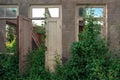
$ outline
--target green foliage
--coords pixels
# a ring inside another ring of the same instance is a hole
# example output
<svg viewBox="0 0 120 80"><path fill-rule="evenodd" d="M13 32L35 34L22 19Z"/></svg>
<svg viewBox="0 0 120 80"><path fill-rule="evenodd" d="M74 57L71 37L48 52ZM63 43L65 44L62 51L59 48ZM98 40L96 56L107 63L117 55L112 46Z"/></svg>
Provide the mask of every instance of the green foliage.
<svg viewBox="0 0 120 80"><path fill-rule="evenodd" d="M15 27L11 26L12 25L7 25L6 28L6 52L9 53L16 53L17 52L16 48L17 49L16 41L16 37L15 32L16 34Z"/></svg>
<svg viewBox="0 0 120 80"><path fill-rule="evenodd" d="M17 53L17 47L16 36L13 41L10 43L6 45L6 49L8 53Z"/></svg>
<svg viewBox="0 0 120 80"><path fill-rule="evenodd" d="M59 58L56 57L57 60L55 61L59 64L56 65L56 71L53 73L46 71L44 66L45 64L45 36L46 38L45 34L44 34L41 46L38 50L32 51L28 56L28 64L29 69L24 76L20 76L18 73L18 58L16 54L15 55L11 55L5 54L0 55L0 80L120 80L120 59L112 58L110 57L107 44L106 43L100 36L100 25L98 25L96 21L91 14L88 19L87 17L87 22L82 33L79 34L79 40L78 42L74 42L71 48L71 57L68 62L64 65L61 65L59 62Z"/></svg>
<svg viewBox="0 0 120 80"><path fill-rule="evenodd" d="M49 72L46 71L44 66L45 62L45 46L44 45L40 45L42 46L38 49L40 50L32 51L28 57L28 61L30 65L30 68L27 75L28 75L28 80L34 80L36 77L36 80L50 80L49 77L50 79L49 75L50 76Z"/></svg>
<svg viewBox="0 0 120 80"><path fill-rule="evenodd" d="M79 33L79 40L78 42L74 42L71 49L71 57L69 61L63 66L58 66L55 73L54 72L52 80L119 80L120 78L120 59L110 58L107 44L106 43L100 36L100 26L93 17L92 15L89 16L87 16L87 22L83 31L80 35Z"/></svg>
<svg viewBox="0 0 120 80"><path fill-rule="evenodd" d="M43 21L41 25L41 26L34 23L33 24L34 28L33 29L34 32L36 33L45 35L46 31L45 29L46 25L46 21Z"/></svg>
<svg viewBox="0 0 120 80"><path fill-rule="evenodd" d="M116 58L118 59L115 58L113 60L112 58L109 62L108 70L107 75L109 80L120 80L120 59Z"/></svg>
<svg viewBox="0 0 120 80"><path fill-rule="evenodd" d="M14 79L19 77L18 73L19 75L18 66L18 60L17 49L16 51L17 48L16 43L15 30L12 26L8 26L6 30L7 30L7 34L6 39L7 39L6 44L6 52L1 54L0 55L0 80L14 80Z"/></svg>
<svg viewBox="0 0 120 80"><path fill-rule="evenodd" d="M13 26L7 25L6 30L6 36L7 42L12 42L14 40L15 34L15 28Z"/></svg>
<svg viewBox="0 0 120 80"><path fill-rule="evenodd" d="M34 28L34 32L38 33L39 34L44 34L45 32L45 27L41 26L35 26Z"/></svg>
<svg viewBox="0 0 120 80"><path fill-rule="evenodd" d="M4 54L0 54L0 80L15 80L13 79L18 78L19 71L18 70L18 58L17 54L12 55L10 54L2 53Z"/></svg>

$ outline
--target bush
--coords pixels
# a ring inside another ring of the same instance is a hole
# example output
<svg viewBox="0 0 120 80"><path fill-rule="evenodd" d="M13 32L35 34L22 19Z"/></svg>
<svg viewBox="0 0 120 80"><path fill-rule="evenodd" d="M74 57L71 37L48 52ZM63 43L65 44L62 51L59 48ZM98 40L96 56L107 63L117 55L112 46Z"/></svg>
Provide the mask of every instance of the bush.
<svg viewBox="0 0 120 80"><path fill-rule="evenodd" d="M11 53L17 53L17 45L16 38L14 38L14 39L11 43L7 42L6 48L6 52Z"/></svg>
<svg viewBox="0 0 120 80"><path fill-rule="evenodd" d="M80 34L79 35L79 40L78 42L74 42L71 49L71 57L69 61L63 66L57 67L56 72L54 75L54 80L85 80L109 80L108 74L109 68L111 64L108 63L111 62L111 61L108 56L109 50L108 52L108 47L104 40L100 37L100 25L98 25L95 19L94 19L91 14L87 20L87 24L86 24L84 29L82 33ZM58 77L60 78L57 78Z"/></svg>
<svg viewBox="0 0 120 80"><path fill-rule="evenodd" d="M105 79L106 80L107 75L106 74L106 67L108 66L107 63L107 58L106 60L108 53L108 48L105 42L100 36L100 25L97 24L95 19L94 19L91 14L87 20L87 23L82 33L80 34L79 35L79 41L74 43L72 46L72 58L71 56L70 64L71 68L73 68L78 69L76 75L77 75L79 76L75 76L75 80L79 79L82 80L101 80Z"/></svg>
<svg viewBox="0 0 120 80"><path fill-rule="evenodd" d="M18 67L18 56L16 54L12 55L7 54L3 53L4 54L0 54L0 80L13 80L17 78L18 78L19 74Z"/></svg>
<svg viewBox="0 0 120 80"><path fill-rule="evenodd" d="M94 19L91 14L87 20L87 23L82 33L80 34L79 35L79 40L78 42L74 42L71 48L71 57L68 62L64 65L57 64L56 67L56 71L53 73L49 73L49 72L45 70L44 66L45 62L45 36L44 34L42 42L43 41L39 50L32 51L28 56L28 59L29 69L24 76L19 76L18 73L18 60L17 56L13 56L5 54L0 55L0 60L1 58L0 65L0 79L3 80L119 80L120 78L120 59L116 58L112 58L110 57L108 47L106 43L100 36L100 25L97 24L95 19Z"/></svg>
<svg viewBox="0 0 120 80"><path fill-rule="evenodd" d="M31 52L28 56L28 64L30 64L30 67L27 74L28 80L50 80L50 76L49 72L45 70L45 65L44 67L45 63L45 47L43 44L42 47L41 47L37 50Z"/></svg>

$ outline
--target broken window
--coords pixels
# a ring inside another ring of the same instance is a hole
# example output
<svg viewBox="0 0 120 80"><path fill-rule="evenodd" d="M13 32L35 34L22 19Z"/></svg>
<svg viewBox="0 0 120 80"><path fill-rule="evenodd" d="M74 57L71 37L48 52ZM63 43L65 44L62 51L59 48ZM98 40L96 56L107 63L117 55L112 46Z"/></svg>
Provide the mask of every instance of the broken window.
<svg viewBox="0 0 120 80"><path fill-rule="evenodd" d="M81 6L79 9L79 13L78 14L80 18L84 18L82 19L80 19L79 22L82 22L83 19L85 19L89 18L90 14L91 15L95 18L96 18L97 21L98 19L98 24L103 25L103 21L104 13L104 8L100 7L91 7L87 8L89 7L85 8L81 8Z"/></svg>
<svg viewBox="0 0 120 80"><path fill-rule="evenodd" d="M47 6L32 6L31 8L31 12L29 13L31 13L30 17L31 15L33 25L37 25L40 26L44 25L45 21L45 19L49 17L50 18L59 18L59 12L60 12L58 7L53 7L49 6L51 7Z"/></svg>
<svg viewBox="0 0 120 80"><path fill-rule="evenodd" d="M32 18L37 18L44 17L45 12L45 8L32 8Z"/></svg>
<svg viewBox="0 0 120 80"><path fill-rule="evenodd" d="M99 24L101 27L101 34L102 36L106 36L106 29L105 31L106 27L105 29L106 25L105 27L106 23L105 24L106 20L106 18L105 14L106 16L105 12L106 14L105 6L96 6L92 5L94 6L86 6L88 7L84 6L78 6L77 9L77 25L78 23L77 27L78 25L77 31L78 29L77 34L77 36L80 32L81 34L81 30L82 31L84 27L87 22L87 20L91 14L92 14L92 15L96 20L95 24L96 23Z"/></svg>
<svg viewBox="0 0 120 80"><path fill-rule="evenodd" d="M59 8L48 8L49 14L50 14L52 18L58 18L59 16Z"/></svg>
<svg viewBox="0 0 120 80"><path fill-rule="evenodd" d="M18 7L16 6L0 6L0 18L16 18L18 14Z"/></svg>
<svg viewBox="0 0 120 80"><path fill-rule="evenodd" d="M95 7L91 8L86 8L86 14L88 17L91 13L93 16L93 17L98 18L102 18L104 14L103 13L103 8Z"/></svg>

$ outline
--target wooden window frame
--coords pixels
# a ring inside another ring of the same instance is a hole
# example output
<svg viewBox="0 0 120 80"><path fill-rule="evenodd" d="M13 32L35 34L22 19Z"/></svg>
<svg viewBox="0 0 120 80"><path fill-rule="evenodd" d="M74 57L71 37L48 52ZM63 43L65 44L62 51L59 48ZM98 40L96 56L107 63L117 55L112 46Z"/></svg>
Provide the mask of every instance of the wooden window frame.
<svg viewBox="0 0 120 80"><path fill-rule="evenodd" d="M79 31L78 25L78 21L79 19L83 19L85 17L79 16L78 12L79 14L79 8L84 8L84 10L85 12L85 8L103 8L103 17L100 18L99 16L99 18L95 17L97 19L101 19L97 21L103 21L103 27L105 27L101 29L105 29L105 33L103 34L106 40L107 40L107 6L105 5L87 5L89 6L85 5L77 5L75 15L75 27L76 25L75 30L75 40L78 41L79 40L78 37L79 32L78 29ZM84 13L83 12L83 14L84 14Z"/></svg>
<svg viewBox="0 0 120 80"><path fill-rule="evenodd" d="M3 8L1 7L6 8L13 8L13 7L17 9L16 16L14 17L0 17L0 19L16 19L19 14L19 6L17 5L0 5L0 8Z"/></svg>
<svg viewBox="0 0 120 80"><path fill-rule="evenodd" d="M46 20L48 18L42 17L34 17L36 18L32 17L32 9L35 8L58 8L59 10L59 17L51 17L51 19L63 19L61 18L62 14L61 5L31 5L30 7L29 14L29 18L32 20Z"/></svg>
<svg viewBox="0 0 120 80"><path fill-rule="evenodd" d="M59 17L52 17L50 18L55 19L60 18L61 14L61 6L59 5L31 5L30 10L29 17L34 20L44 20L46 18L42 17L38 17L34 18L32 16L32 9L35 8L59 8Z"/></svg>

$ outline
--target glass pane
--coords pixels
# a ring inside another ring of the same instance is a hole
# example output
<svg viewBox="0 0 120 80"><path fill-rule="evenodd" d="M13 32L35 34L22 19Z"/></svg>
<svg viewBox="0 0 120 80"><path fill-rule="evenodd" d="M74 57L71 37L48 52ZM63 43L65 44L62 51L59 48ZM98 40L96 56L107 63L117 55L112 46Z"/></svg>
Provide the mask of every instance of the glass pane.
<svg viewBox="0 0 120 80"><path fill-rule="evenodd" d="M17 15L17 11L18 13L17 8L7 8L6 11L6 17L16 17Z"/></svg>
<svg viewBox="0 0 120 80"><path fill-rule="evenodd" d="M51 17L59 17L59 8L48 8L49 12Z"/></svg>
<svg viewBox="0 0 120 80"><path fill-rule="evenodd" d="M33 26L44 26L45 22L45 20L32 20Z"/></svg>
<svg viewBox="0 0 120 80"><path fill-rule="evenodd" d="M87 16L92 14L93 16L98 18L103 17L103 8L86 8L86 14Z"/></svg>
<svg viewBox="0 0 120 80"><path fill-rule="evenodd" d="M44 17L45 13L45 8L33 8L32 11L32 16L33 18Z"/></svg>
<svg viewBox="0 0 120 80"><path fill-rule="evenodd" d="M84 11L83 13L84 9L83 8L79 8L79 16L83 16L83 15Z"/></svg>
<svg viewBox="0 0 120 80"><path fill-rule="evenodd" d="M4 17L2 18L7 17L8 18L12 17L12 18L17 16L18 10L18 9L14 7L12 8L13 7L9 8L5 7L0 7L0 17Z"/></svg>
<svg viewBox="0 0 120 80"><path fill-rule="evenodd" d="M0 17L4 17L5 15L5 13L6 9L2 7L0 7Z"/></svg>

